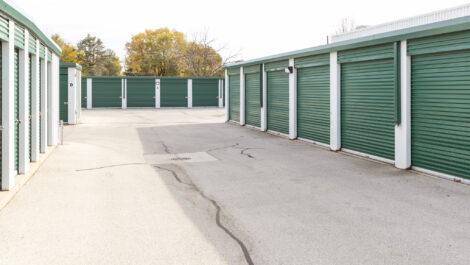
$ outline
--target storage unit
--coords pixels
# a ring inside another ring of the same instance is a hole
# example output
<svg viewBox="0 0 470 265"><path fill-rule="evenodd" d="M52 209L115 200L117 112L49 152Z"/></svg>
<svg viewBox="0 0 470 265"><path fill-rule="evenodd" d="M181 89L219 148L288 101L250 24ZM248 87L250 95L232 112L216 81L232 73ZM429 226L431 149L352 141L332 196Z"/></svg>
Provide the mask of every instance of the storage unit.
<svg viewBox="0 0 470 265"><path fill-rule="evenodd" d="M86 108L87 106L87 79L85 78L81 78L81 106L82 108Z"/></svg>
<svg viewBox="0 0 470 265"><path fill-rule="evenodd" d="M239 68L235 68L228 72L229 78L228 77L229 87L229 119L236 122L240 122L240 70Z"/></svg>
<svg viewBox="0 0 470 265"><path fill-rule="evenodd" d="M155 108L155 79L141 78L127 78L127 107L150 107Z"/></svg>
<svg viewBox="0 0 470 265"><path fill-rule="evenodd" d="M408 53L411 57L411 160L412 166L465 178L470 178L470 51L470 31L459 32L409 41Z"/></svg>
<svg viewBox="0 0 470 265"><path fill-rule="evenodd" d="M470 4L346 33L333 38L333 43L230 64L224 66L230 105L227 109L226 120L238 120L240 101L245 108L246 124L255 126L264 131L272 131L286 135L292 140L299 139L327 146L334 151L343 151L389 163L394 163L397 168L404 169L412 168L427 173L470 184ZM241 83L245 93L240 93L240 79L236 78L241 67L245 72ZM258 97L257 91L261 92L259 106L254 99ZM260 65L260 74L253 70Z"/></svg>
<svg viewBox="0 0 470 265"><path fill-rule="evenodd" d="M83 76L81 79L81 107L87 107L88 98L92 103L92 108L154 108L177 107L217 107L219 104L219 99L221 91L220 82L223 79L219 77L181 77L129 76ZM92 95L87 95L90 90Z"/></svg>
<svg viewBox="0 0 470 265"><path fill-rule="evenodd" d="M122 108L122 79L118 78L93 78L92 93L92 108Z"/></svg>
<svg viewBox="0 0 470 265"><path fill-rule="evenodd" d="M187 79L161 79L161 96L160 94L161 102L161 107L188 107L188 98Z"/></svg>
<svg viewBox="0 0 470 265"><path fill-rule="evenodd" d="M394 118L394 102L395 84L394 53L393 44L386 44L384 45L376 46L344 51L338 53L338 62L341 63L341 142L343 148L387 159L394 160L394 135L395 131Z"/></svg>
<svg viewBox="0 0 470 265"><path fill-rule="evenodd" d="M285 72L285 68L288 67L288 61L281 61L265 64L265 70L267 73L267 129L271 131L283 134L289 134L289 74Z"/></svg>
<svg viewBox="0 0 470 265"><path fill-rule="evenodd" d="M245 90L246 102L245 106L246 124L256 127L261 127L261 103L262 99L261 96L262 92L261 79L262 79L261 72L261 65L254 65L252 66L244 67L245 81Z"/></svg>
<svg viewBox="0 0 470 265"><path fill-rule="evenodd" d="M19 50L15 48L14 53L14 92L13 90L14 96L14 151L14 168L18 173L19 159L19 126L21 121L19 115L19 59Z"/></svg>
<svg viewBox="0 0 470 265"><path fill-rule="evenodd" d="M192 90L193 94L192 98L193 102L193 107L218 107L219 89L219 79L192 79Z"/></svg>
<svg viewBox="0 0 470 265"><path fill-rule="evenodd" d="M3 127L0 134L0 182L2 190L9 190L15 187L15 179L17 174L27 174L31 162L39 161L41 151L46 152L48 146L55 146L58 140L59 100L59 58L61 54L61 49L39 29L32 21L5 2L3 2L0 11L0 39L1 43L0 62L0 122ZM47 72L47 79L40 80L41 74Z"/></svg>
<svg viewBox="0 0 470 265"><path fill-rule="evenodd" d="M82 68L79 64L73 63L61 63L60 66L60 120L67 124L77 124L79 120L80 115L81 101L81 80L80 75Z"/></svg>
<svg viewBox="0 0 470 265"><path fill-rule="evenodd" d="M299 138L329 145L330 141L330 77L329 54L324 54L300 58L295 60L295 66L297 69L297 134Z"/></svg>

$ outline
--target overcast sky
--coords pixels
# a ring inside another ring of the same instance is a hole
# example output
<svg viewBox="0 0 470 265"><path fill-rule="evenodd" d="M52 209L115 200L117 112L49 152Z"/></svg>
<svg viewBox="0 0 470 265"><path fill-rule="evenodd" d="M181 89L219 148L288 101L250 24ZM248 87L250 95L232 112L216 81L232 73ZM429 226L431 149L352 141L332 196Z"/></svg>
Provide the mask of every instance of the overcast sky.
<svg viewBox="0 0 470 265"><path fill-rule="evenodd" d="M123 59L125 55L125 43L129 41L131 36L148 29L167 27L183 32L189 38L195 33L207 30L216 41L216 48L226 46L223 56L239 51L241 59L250 59L314 46L326 43L326 36L334 33L342 18L352 18L357 25L373 25L461 5L468 2L461 0L437 0L421 1L403 0L385 1L369 0L337 1L331 0L327 1L297 0L284 1L246 0L227 1L215 0L179 0L175 1L135 0L128 1L116 0L82 0L76 1L54 0L10 0L9 2L33 19L48 35L59 33L65 40L75 44L88 33L101 38L106 46L114 50Z"/></svg>

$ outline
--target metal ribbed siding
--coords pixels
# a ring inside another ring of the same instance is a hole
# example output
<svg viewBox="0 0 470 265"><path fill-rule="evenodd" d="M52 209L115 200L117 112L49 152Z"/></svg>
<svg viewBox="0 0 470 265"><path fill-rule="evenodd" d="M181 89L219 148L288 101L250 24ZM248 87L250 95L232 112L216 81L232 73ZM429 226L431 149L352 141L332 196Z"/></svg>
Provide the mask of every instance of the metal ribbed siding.
<svg viewBox="0 0 470 265"><path fill-rule="evenodd" d="M50 62L52 61L52 52L49 50L48 49L47 56L47 61Z"/></svg>
<svg viewBox="0 0 470 265"><path fill-rule="evenodd" d="M297 69L297 131L298 137L327 144L330 144L330 69L329 65L324 65L322 66L302 68Z"/></svg>
<svg viewBox="0 0 470 265"><path fill-rule="evenodd" d="M470 66L470 50L418 56L412 56L412 74L411 78L412 86L411 122L412 126L412 165L461 177L470 178L470 76L469 72Z"/></svg>
<svg viewBox="0 0 470 265"><path fill-rule="evenodd" d="M9 41L9 24L8 20L7 20L2 17L0 17L0 39L5 41Z"/></svg>
<svg viewBox="0 0 470 265"><path fill-rule="evenodd" d="M122 91L121 79L109 79L93 78L92 101L92 108L112 107L116 108L118 107L122 107L122 101L121 97L122 95Z"/></svg>
<svg viewBox="0 0 470 265"><path fill-rule="evenodd" d="M45 59L46 54L45 53L45 47L41 42L40 44L39 51L39 55L41 59Z"/></svg>
<svg viewBox="0 0 470 265"><path fill-rule="evenodd" d="M341 140L343 148L349 149L385 158L394 160L394 68L394 64L392 59L341 64Z"/></svg>
<svg viewBox="0 0 470 265"><path fill-rule="evenodd" d="M39 83L39 99L38 97L39 105L39 117L37 117L38 121L39 133L39 148L40 150L42 135L41 130L42 132L42 121L41 123L42 117L42 94L42 73L43 69L41 65L41 60L39 60L38 71L39 69L39 79L38 77Z"/></svg>
<svg viewBox="0 0 470 265"><path fill-rule="evenodd" d="M34 36L30 35L29 36L29 53L34 54L36 54L36 38Z"/></svg>
<svg viewBox="0 0 470 265"><path fill-rule="evenodd" d="M3 73L3 62L2 58L3 53L2 49L2 45L0 45L0 120L0 124L3 124L2 119L2 108L3 102L2 104L3 84L3 76L1 73ZM0 155L0 186L1 186L2 180L2 159L2 155ZM0 133L0 143L2 143L2 133ZM2 144L0 144L0 154L2 153ZM0 16L0 22L2 18Z"/></svg>
<svg viewBox="0 0 470 265"><path fill-rule="evenodd" d="M237 75L229 75L229 119L233 121L240 122L240 76L239 74Z"/></svg>
<svg viewBox="0 0 470 265"><path fill-rule="evenodd" d="M289 75L283 70L281 71L277 71L267 72L267 129L276 132L284 134L289 134Z"/></svg>
<svg viewBox="0 0 470 265"><path fill-rule="evenodd" d="M201 107L218 106L218 98L219 80L203 79L192 79L193 105L195 107Z"/></svg>
<svg viewBox="0 0 470 265"><path fill-rule="evenodd" d="M16 24L15 25L15 30L14 39L15 47L22 49L24 49L25 45L25 29L22 27Z"/></svg>
<svg viewBox="0 0 470 265"><path fill-rule="evenodd" d="M245 106L246 124L257 127L261 127L261 106L260 101L261 79L261 75L258 71L258 73L253 73L245 74L245 90L246 102Z"/></svg>
<svg viewBox="0 0 470 265"><path fill-rule="evenodd" d="M445 34L423 38L408 40L407 45L407 52L409 56L430 53L444 52L457 50L470 49L470 30L458 32Z"/></svg>
<svg viewBox="0 0 470 265"><path fill-rule="evenodd" d="M28 119L29 125L29 158L31 162L32 154L31 148L32 146L32 57L30 53L29 55L29 63L28 67L29 73L29 98L28 102L29 106L29 115Z"/></svg>
<svg viewBox="0 0 470 265"><path fill-rule="evenodd" d="M86 108L87 106L87 80L86 78L82 78L81 81L81 106L82 108Z"/></svg>
<svg viewBox="0 0 470 265"><path fill-rule="evenodd" d="M127 107L155 107L155 79L137 79L127 78Z"/></svg>
<svg viewBox="0 0 470 265"><path fill-rule="evenodd" d="M161 107L188 107L187 98L188 97L187 90L187 80L183 79L161 79Z"/></svg>
<svg viewBox="0 0 470 265"><path fill-rule="evenodd" d="M60 71L60 120L61 120L65 123L69 122L68 121L68 68L61 68Z"/></svg>
<svg viewBox="0 0 470 265"><path fill-rule="evenodd" d="M14 157L14 166L15 170L18 170L19 166L19 121L19 107L19 50L15 48L14 53Z"/></svg>

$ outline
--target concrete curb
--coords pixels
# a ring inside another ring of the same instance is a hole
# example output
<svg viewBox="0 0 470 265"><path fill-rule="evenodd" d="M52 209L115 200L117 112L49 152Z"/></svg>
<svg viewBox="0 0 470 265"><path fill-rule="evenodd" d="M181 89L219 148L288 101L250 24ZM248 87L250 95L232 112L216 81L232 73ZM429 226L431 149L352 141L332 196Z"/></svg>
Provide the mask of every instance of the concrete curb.
<svg viewBox="0 0 470 265"><path fill-rule="evenodd" d="M18 175L15 178L15 184L14 188L8 191L0 191L0 211L9 203L27 182L35 175L42 165L49 157L54 151L58 146L48 146L48 150L45 154L40 154L39 161L30 163L30 167L27 173Z"/></svg>

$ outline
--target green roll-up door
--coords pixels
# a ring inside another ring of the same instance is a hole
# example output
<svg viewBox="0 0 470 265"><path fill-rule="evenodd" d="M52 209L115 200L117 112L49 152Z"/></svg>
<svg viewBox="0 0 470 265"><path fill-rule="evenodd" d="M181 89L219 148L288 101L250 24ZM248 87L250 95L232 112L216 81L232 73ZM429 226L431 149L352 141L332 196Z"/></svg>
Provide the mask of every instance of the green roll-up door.
<svg viewBox="0 0 470 265"><path fill-rule="evenodd" d="M322 65L324 66L301 68L297 69L297 130L298 137L309 140L326 144L330 144L330 69L329 65Z"/></svg>
<svg viewBox="0 0 470 265"><path fill-rule="evenodd" d="M267 129L276 132L284 134L289 134L289 74L284 71L273 71L271 72L267 72Z"/></svg>
<svg viewBox="0 0 470 265"><path fill-rule="evenodd" d="M195 107L213 107L218 106L218 101L219 79L192 79L193 105Z"/></svg>
<svg viewBox="0 0 470 265"><path fill-rule="evenodd" d="M394 64L393 59L383 59L381 60L346 63L341 65L341 138L342 148L348 149L388 159L394 160L394 88L395 84L394 79Z"/></svg>
<svg viewBox="0 0 470 265"><path fill-rule="evenodd" d="M2 45L0 45L0 125L3 124L2 121L2 104L3 84L2 79L3 75L3 71L2 66L3 66L2 53L3 55L2 49ZM2 178L2 155L0 155L0 186L1 188ZM2 154L2 134L0 131L0 154ZM0 16L0 34L1 36L2 23L2 19Z"/></svg>
<svg viewBox="0 0 470 265"><path fill-rule="evenodd" d="M259 72L255 73L245 74L245 90L246 102L245 106L246 124L257 127L261 127L261 106L260 101L261 79L261 74Z"/></svg>
<svg viewBox="0 0 470 265"><path fill-rule="evenodd" d="M140 79L128 78L127 81L127 107L155 107L155 79Z"/></svg>
<svg viewBox="0 0 470 265"><path fill-rule="evenodd" d="M39 118L38 116L39 122L39 146L39 150L41 150L42 138L42 132L41 134L42 128L42 122L41 122L43 117L42 114L42 103L43 105L42 98L42 70L43 72L41 60L40 58L39 63L39 68L38 66L39 72L39 100L38 98L39 104Z"/></svg>
<svg viewBox="0 0 470 265"><path fill-rule="evenodd" d="M69 122L68 121L68 68L61 68L60 71L60 120L61 120L65 123Z"/></svg>
<svg viewBox="0 0 470 265"><path fill-rule="evenodd" d="M93 78L92 95L92 108L122 108L122 79L117 79Z"/></svg>
<svg viewBox="0 0 470 265"><path fill-rule="evenodd" d="M233 121L240 122L240 76L239 74L237 75L230 75L229 78L229 119Z"/></svg>
<svg viewBox="0 0 470 265"><path fill-rule="evenodd" d="M81 83L81 106L82 108L86 108L87 106L87 80L86 78L82 78Z"/></svg>
<svg viewBox="0 0 470 265"><path fill-rule="evenodd" d="M161 107L187 107L188 98L187 89L187 79L161 79L161 92L160 98L161 102L160 103Z"/></svg>
<svg viewBox="0 0 470 265"><path fill-rule="evenodd" d="M412 56L411 69L412 73L411 80L411 102L412 145L411 149L412 155L412 165L418 167L470 179L470 76L469 72L470 66L470 50L464 51L450 52L417 56Z"/></svg>
<svg viewBox="0 0 470 265"><path fill-rule="evenodd" d="M18 170L19 166L19 50L15 48L14 53L14 118L15 122L14 131L14 166L15 170Z"/></svg>
<svg viewBox="0 0 470 265"><path fill-rule="evenodd" d="M29 56L29 68L28 66L29 72L29 101L28 99L29 111L28 119L29 125L29 158L31 162L32 155L31 157L32 151L31 153L32 139L32 57L30 53Z"/></svg>

